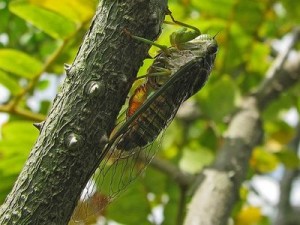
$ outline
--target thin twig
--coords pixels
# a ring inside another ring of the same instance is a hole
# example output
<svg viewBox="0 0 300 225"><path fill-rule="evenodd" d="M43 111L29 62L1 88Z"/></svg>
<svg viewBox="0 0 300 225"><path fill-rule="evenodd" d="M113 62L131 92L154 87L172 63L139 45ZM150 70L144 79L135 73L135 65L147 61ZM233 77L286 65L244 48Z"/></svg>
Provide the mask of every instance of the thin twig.
<svg viewBox="0 0 300 225"><path fill-rule="evenodd" d="M12 108L7 105L2 105L4 106L0 106L0 112L3 112L16 115L21 116L26 119L34 121L38 121L39 122L44 120L45 119L45 115L37 113L32 112L32 111L20 108Z"/></svg>
<svg viewBox="0 0 300 225"><path fill-rule="evenodd" d="M170 177L181 186L186 187L190 185L195 178L194 176L188 173L185 173L181 170L172 164L165 160L160 159L156 157L152 160L150 165L166 174Z"/></svg>
<svg viewBox="0 0 300 225"><path fill-rule="evenodd" d="M295 45L298 41L300 37L300 27L297 28L296 27L290 35L291 36L290 40L287 43L285 49L281 52L280 53L274 61L269 69L266 73L266 78L258 90L259 93L259 90L264 89L268 86L269 86L269 83L277 73L281 70L289 55L289 54Z"/></svg>

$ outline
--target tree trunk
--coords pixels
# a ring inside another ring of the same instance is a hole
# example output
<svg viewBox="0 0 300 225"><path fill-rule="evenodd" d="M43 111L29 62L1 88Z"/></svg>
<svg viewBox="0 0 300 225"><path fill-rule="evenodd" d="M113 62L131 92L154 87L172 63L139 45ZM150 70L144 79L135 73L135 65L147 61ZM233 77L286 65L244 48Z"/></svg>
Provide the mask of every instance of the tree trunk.
<svg viewBox="0 0 300 225"><path fill-rule="evenodd" d="M143 60L147 55L149 45L137 42L124 34L124 28L136 35L154 40L160 34L160 27L166 11L166 0L122 0L116 1L102 0L98 7L96 14L80 48L73 65L66 68L67 77L59 93L55 99L51 110L45 122L40 125L40 135L13 189L0 209L0 224L16 224L20 225L35 224L67 224L71 216L81 192L91 175L97 167L100 155L112 129L116 118L121 107L124 103L128 92Z"/></svg>

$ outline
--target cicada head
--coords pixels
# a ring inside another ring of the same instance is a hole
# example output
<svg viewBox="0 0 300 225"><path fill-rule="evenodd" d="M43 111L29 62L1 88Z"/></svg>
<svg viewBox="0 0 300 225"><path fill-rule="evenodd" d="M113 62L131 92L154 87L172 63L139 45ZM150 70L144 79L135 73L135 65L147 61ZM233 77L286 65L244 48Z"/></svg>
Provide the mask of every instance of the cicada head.
<svg viewBox="0 0 300 225"><path fill-rule="evenodd" d="M208 55L213 56L215 56L218 50L218 45L215 39L215 36L212 36L208 34L203 34L201 35L200 35L196 38L192 40L189 42L190 46L189 50L193 51L195 55L202 56Z"/></svg>

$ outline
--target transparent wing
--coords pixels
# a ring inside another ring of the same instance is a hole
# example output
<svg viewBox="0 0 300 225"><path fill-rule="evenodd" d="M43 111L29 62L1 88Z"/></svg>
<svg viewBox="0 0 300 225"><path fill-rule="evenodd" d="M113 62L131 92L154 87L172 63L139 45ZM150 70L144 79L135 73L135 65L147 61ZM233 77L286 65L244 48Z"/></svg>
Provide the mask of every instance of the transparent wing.
<svg viewBox="0 0 300 225"><path fill-rule="evenodd" d="M142 173L156 153L161 139L156 137L161 136L163 132L173 119L178 109L182 103L190 95L187 90L191 89L191 82L189 76L185 76L184 80L179 78L187 74L184 72L193 69L194 63L191 63L185 66L185 70L179 71L175 74L138 109L127 121L123 123L112 138L109 144L103 153L103 158L97 170L90 180L83 192L81 200L78 205L76 211L80 212L79 217L73 216L73 221L80 221L83 213L85 217L100 215L102 210L121 192ZM158 144L153 144L154 139L159 139ZM119 147L126 146L126 150Z"/></svg>

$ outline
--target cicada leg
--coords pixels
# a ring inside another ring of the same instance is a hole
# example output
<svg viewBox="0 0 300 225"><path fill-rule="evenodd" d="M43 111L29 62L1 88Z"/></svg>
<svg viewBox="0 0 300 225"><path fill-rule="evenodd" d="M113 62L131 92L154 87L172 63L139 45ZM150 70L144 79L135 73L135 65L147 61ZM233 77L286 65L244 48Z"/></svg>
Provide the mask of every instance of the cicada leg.
<svg viewBox="0 0 300 225"><path fill-rule="evenodd" d="M184 43L185 43L194 39L200 35L202 34L198 28L188 24L175 20L170 10L169 9L167 13L171 18L172 22L168 21L164 21L164 23L172 25L179 25L183 27L185 27L184 28L178 31L173 32L170 36L170 41L171 45L179 49L184 49ZM187 28L191 29L192 30L187 30Z"/></svg>
<svg viewBox="0 0 300 225"><path fill-rule="evenodd" d="M197 27L181 22L176 20L175 19L173 16L171 11L169 9L167 15L169 15L172 21L173 22L168 21L164 21L164 23L172 25L180 25L180 26L188 28L193 30L195 35L198 36L202 33L201 32Z"/></svg>
<svg viewBox="0 0 300 225"><path fill-rule="evenodd" d="M161 49L165 54L169 55L169 51L167 46L165 45L161 45L157 43L142 37L136 36L130 33L128 30L124 29L125 34L136 40L140 41L141 42L155 46Z"/></svg>

